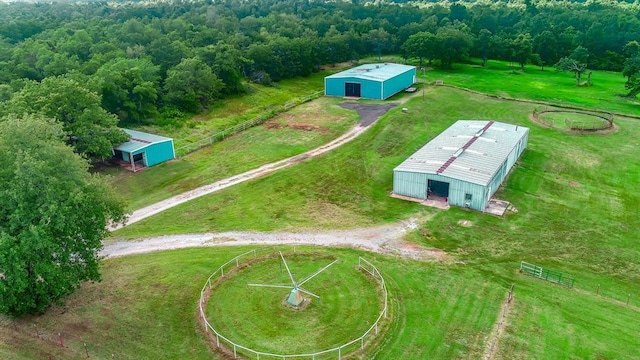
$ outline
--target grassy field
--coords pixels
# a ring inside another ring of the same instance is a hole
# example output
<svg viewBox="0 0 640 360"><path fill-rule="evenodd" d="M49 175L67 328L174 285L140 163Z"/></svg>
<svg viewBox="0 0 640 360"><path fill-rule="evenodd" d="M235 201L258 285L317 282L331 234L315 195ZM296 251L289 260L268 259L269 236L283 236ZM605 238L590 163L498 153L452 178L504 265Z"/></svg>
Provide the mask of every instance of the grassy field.
<svg viewBox="0 0 640 360"><path fill-rule="evenodd" d="M174 138L176 148L198 141L225 129L262 115L277 107L281 107L286 103L324 89L323 88L323 78L338 70L333 68L315 73L305 78L297 78L284 80L272 86L265 86L257 84L247 84L248 93L231 96L216 102L209 111L178 123L166 125L149 125L138 127L136 129Z"/></svg>
<svg viewBox="0 0 640 360"><path fill-rule="evenodd" d="M359 260L354 256L329 257L326 252L318 253L297 251L283 254L295 280L299 282L335 260L339 261L305 284L303 288L319 296L319 300L305 294L306 302L302 309L296 310L283 303L290 293L290 289L247 286L250 284L292 284L281 259L277 255L262 259L224 281L214 289L207 306L207 318L214 327L228 338L238 343L259 351L281 354L304 353L316 352L342 345L362 335L373 325L383 308L382 294L378 291L379 283L355 268ZM335 358L335 353L329 358Z"/></svg>
<svg viewBox="0 0 640 360"><path fill-rule="evenodd" d="M194 188L279 160L313 149L339 136L358 121L357 113L336 106L342 100L323 98L297 107L268 121L265 125L249 129L241 134L178 159L135 173L120 169L109 168L112 183L119 194L126 199L130 210L142 207Z"/></svg>
<svg viewBox="0 0 640 360"><path fill-rule="evenodd" d="M524 320L510 323L508 347L500 349L504 357L554 358L569 351L615 358L634 358L633 345L636 339L625 335L629 317L640 318L638 311L623 306L629 296L633 305L640 305L640 291L634 284L640 283L640 252L636 240L637 219L639 215L637 185L640 181L640 161L637 156L640 125L636 119L616 118L616 132L608 134L573 134L537 126L528 119L535 105L492 99L444 87L430 87L423 102L419 97L406 104L408 115L395 110L359 139L334 152L270 176L199 199L119 231L116 235L130 237L198 231L247 230L287 230L305 228L341 228L393 221L435 211L389 197L392 168L457 119L492 119L530 127L529 147L497 197L513 202L519 213L499 218L459 209L440 212L409 237L415 242L444 250L498 284L523 282L536 289L523 294L525 304L516 306L516 313ZM522 280L515 272L522 260L565 272L576 277L576 290L567 290L535 280ZM567 327L591 341L567 343ZM538 336L531 336L531 329L550 334L541 344ZM469 220L473 225L468 228L458 225L459 220ZM594 323L612 332L591 330ZM578 310L582 307L595 310L587 315ZM621 333L613 343L607 334ZM616 310L628 315L617 317ZM594 296L599 285L600 296Z"/></svg>
<svg viewBox="0 0 640 360"><path fill-rule="evenodd" d="M104 278L101 283L89 284L70 298L65 309L53 308L44 315L15 321L3 320L0 329L0 338L8 340L0 349L0 358L7 359L85 359L85 342L91 358L144 359L211 359L212 355L206 344L203 330L197 320L196 305L201 288L210 273L227 260L248 250L244 248L199 248L172 251L106 260L103 266ZM385 359L463 358L476 359L482 354L485 339L493 324L505 291L501 285L485 281L478 273L464 266L409 261L343 249L310 249L316 253L354 260L361 255L374 262L383 274L388 284L395 318L384 345L377 349L378 358ZM235 306L242 300L231 298L225 305L226 309ZM349 330L338 327L333 331L347 337ZM65 347L60 347L58 333L62 334ZM352 298L346 300L362 304L364 299ZM262 319L261 326L269 326L266 319Z"/></svg>
<svg viewBox="0 0 640 360"><path fill-rule="evenodd" d="M441 79L445 85L453 85L507 98L525 99L603 110L616 113L635 115L640 115L640 98L631 99L619 96L627 93L624 87L625 79L620 73L594 70L592 77L594 86L584 87L577 87L572 73L557 71L553 68L547 68L543 71L538 67L531 65L526 66L524 72L520 70L518 66L501 61L488 61L484 68L477 65L455 64L453 70L429 69L426 73L426 78L429 83Z"/></svg>
<svg viewBox="0 0 640 360"><path fill-rule="evenodd" d="M359 138L330 153L260 179L236 186L182 205L116 232L115 237L133 237L202 231L331 229L365 226L430 214L406 239L424 247L445 250L453 263L423 262L366 254L384 274L391 294L394 320L384 341L370 356L380 359L481 359L508 288L515 283L515 299L495 358L504 359L639 359L637 336L640 332L640 251L637 240L640 196L637 189L640 182L640 120L616 117L616 131L603 134L577 134L538 126L528 118L537 105L500 100L445 87L428 87L424 102L420 96L402 105L409 113L393 110ZM212 358L196 319L196 305L201 285L215 268L246 248L207 248L172 251L104 261L104 282L88 285L71 297L65 309L55 308L44 315L16 321L0 320L0 359L83 358L85 341L92 357L101 358ZM518 210L502 218L456 208L444 212L388 197L392 186L392 169L457 119L490 119L530 127L529 146L497 196L511 202ZM556 86L537 91L525 81L519 84L512 79L530 79L529 73L516 75L503 64L487 79L472 66L457 72L427 73L448 83L467 87L487 81L486 91L499 87L508 96L577 104L638 115L637 108L618 97L598 99L598 87L575 88L570 74L542 71L556 81ZM258 153L263 136L280 125L268 129L257 128L217 145L217 151L229 154ZM517 273L522 260L563 272L576 278L575 287L568 289ZM354 258L361 252L346 249L315 250ZM146 191L162 198L168 187L158 182ZM141 204L145 203L143 191L130 196ZM604 84L605 76L594 72L594 82ZM66 348L57 346L59 332L64 335ZM618 84L600 92L615 94ZM185 174L183 188L191 187ZM566 80L567 91L562 91L561 82Z"/></svg>

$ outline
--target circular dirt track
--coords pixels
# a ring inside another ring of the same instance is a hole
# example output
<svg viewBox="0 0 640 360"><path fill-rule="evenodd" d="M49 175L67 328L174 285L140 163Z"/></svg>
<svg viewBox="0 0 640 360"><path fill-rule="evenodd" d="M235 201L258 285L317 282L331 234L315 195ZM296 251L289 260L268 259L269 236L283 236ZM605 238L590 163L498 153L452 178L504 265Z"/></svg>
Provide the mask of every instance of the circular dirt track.
<svg viewBox="0 0 640 360"><path fill-rule="evenodd" d="M612 129L614 125L613 118L613 113L595 112L567 109L545 109L539 111L535 110L532 114L532 120L537 123L543 126L576 132L597 132L608 131Z"/></svg>

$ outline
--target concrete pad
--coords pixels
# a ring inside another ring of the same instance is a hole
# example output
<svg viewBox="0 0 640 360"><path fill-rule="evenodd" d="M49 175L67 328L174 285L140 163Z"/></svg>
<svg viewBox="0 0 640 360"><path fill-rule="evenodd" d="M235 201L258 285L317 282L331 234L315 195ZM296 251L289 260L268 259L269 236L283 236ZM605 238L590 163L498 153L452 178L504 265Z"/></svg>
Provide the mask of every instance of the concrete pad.
<svg viewBox="0 0 640 360"><path fill-rule="evenodd" d="M510 204L509 202L502 200L495 199L491 199L488 204L484 211L485 212L494 215L499 216L503 216Z"/></svg>

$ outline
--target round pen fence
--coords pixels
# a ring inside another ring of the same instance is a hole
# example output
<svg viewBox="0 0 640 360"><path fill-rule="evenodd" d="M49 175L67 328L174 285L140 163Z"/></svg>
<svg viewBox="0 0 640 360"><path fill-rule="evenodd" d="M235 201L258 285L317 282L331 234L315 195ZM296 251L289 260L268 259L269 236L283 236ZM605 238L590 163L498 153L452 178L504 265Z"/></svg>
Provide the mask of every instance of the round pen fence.
<svg viewBox="0 0 640 360"><path fill-rule="evenodd" d="M199 313L206 330L214 341L214 346L219 349L226 349L234 359L239 357L240 353L260 359L311 359L315 360L320 357L330 356L340 359L353 351L363 350L367 341L374 338L382 328L381 322L387 317L388 309L388 294L385 281L377 267L362 257L359 257L357 267L378 282L383 298L383 308L373 324L360 336L339 346L315 352L292 354L279 354L259 351L239 344L221 334L207 319L205 312L207 296L217 282L223 280L226 271L227 274L261 255L273 252L274 248L266 248L262 249L255 249L239 255L225 263L209 276L202 289L199 301Z"/></svg>

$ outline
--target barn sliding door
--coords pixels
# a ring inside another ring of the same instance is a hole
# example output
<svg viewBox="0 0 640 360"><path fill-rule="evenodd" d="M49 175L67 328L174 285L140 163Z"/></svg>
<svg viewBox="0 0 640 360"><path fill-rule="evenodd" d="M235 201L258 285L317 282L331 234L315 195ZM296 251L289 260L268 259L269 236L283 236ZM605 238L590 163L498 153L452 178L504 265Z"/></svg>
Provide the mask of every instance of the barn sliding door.
<svg viewBox="0 0 640 360"><path fill-rule="evenodd" d="M352 83L346 82L345 85L345 96L350 97L361 97L361 84L359 83Z"/></svg>

